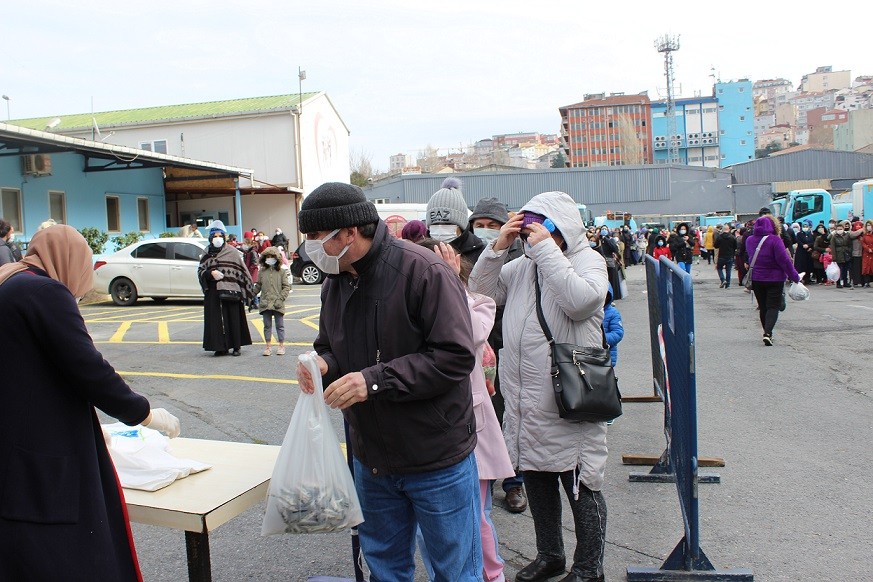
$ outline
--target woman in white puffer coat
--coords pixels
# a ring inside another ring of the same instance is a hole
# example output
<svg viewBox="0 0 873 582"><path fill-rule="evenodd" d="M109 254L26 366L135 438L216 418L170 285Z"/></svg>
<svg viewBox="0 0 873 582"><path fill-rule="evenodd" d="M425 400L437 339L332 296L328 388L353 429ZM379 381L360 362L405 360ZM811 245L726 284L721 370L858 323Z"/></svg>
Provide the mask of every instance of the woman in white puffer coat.
<svg viewBox="0 0 873 582"><path fill-rule="evenodd" d="M607 508L601 491L607 455L605 422L568 422L559 416L550 377L550 349L536 315L535 276L540 280L542 310L556 342L596 347L602 346L603 306L609 284L604 258L589 246L576 202L563 192L548 192L537 195L504 225L498 238L483 251L468 280L471 291L491 296L498 305L504 305L504 346L499 355L499 374L506 404L503 431L513 466L523 472L537 539L537 558L518 573L517 581L545 580L563 572L566 560L561 532L561 503L558 481L563 485L573 512L577 544L570 574L561 582L602 580ZM525 258L505 264L502 255L517 237L526 238ZM535 222L521 228L527 214L533 214ZM542 223L550 218L554 232Z"/></svg>

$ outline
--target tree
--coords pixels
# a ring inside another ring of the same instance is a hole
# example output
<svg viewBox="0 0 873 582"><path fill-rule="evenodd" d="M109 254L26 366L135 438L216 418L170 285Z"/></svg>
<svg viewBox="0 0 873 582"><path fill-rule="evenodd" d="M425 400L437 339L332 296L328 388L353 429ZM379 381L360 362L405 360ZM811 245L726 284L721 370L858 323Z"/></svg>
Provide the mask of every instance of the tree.
<svg viewBox="0 0 873 582"><path fill-rule="evenodd" d="M559 150L556 156L553 157L550 166L552 168L566 168L566 159L564 156L563 152Z"/></svg>
<svg viewBox="0 0 873 582"><path fill-rule="evenodd" d="M618 123L619 125L620 157L623 165L640 165L644 163L643 152L643 145L636 129L633 119L628 115L623 113L619 115Z"/></svg>
<svg viewBox="0 0 873 582"><path fill-rule="evenodd" d="M370 154L361 148L360 150L352 150L350 153L350 167L351 171L350 180L351 183L360 187L364 187L368 185L370 180L373 176L373 171Z"/></svg>
<svg viewBox="0 0 873 582"><path fill-rule="evenodd" d="M761 158L766 157L775 152L779 151L784 148L781 143L774 140L767 144L764 148L755 150L755 158Z"/></svg>
<svg viewBox="0 0 873 582"><path fill-rule="evenodd" d="M438 149L429 144L422 150L421 150L417 158L417 163L423 173L431 173L435 172L441 168L443 160L439 157Z"/></svg>

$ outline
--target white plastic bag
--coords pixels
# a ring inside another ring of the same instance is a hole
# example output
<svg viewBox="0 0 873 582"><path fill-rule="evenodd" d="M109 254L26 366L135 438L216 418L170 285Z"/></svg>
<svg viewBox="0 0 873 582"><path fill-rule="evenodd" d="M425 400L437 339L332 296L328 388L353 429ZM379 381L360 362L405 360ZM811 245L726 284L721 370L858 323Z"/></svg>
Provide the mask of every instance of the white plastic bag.
<svg viewBox="0 0 873 582"><path fill-rule="evenodd" d="M178 479L209 469L211 465L193 460L175 458L170 452L170 440L158 431L137 425L133 427L118 423L100 426L111 438L108 447L122 487L147 491L156 491L171 484Z"/></svg>
<svg viewBox="0 0 873 582"><path fill-rule="evenodd" d="M789 288L788 292L788 296L795 301L804 301L809 299L810 295L808 288L801 283L792 283Z"/></svg>
<svg viewBox="0 0 873 582"><path fill-rule="evenodd" d="M834 282L840 280L840 269L837 263L833 262L826 268L826 273L827 279Z"/></svg>
<svg viewBox="0 0 873 582"><path fill-rule="evenodd" d="M315 533L344 531L363 522L363 516L350 471L343 457L324 402L321 375L313 352L299 355L299 360L308 368L316 387L312 395L301 392L296 405L275 466L270 484L262 530L264 536L285 533Z"/></svg>

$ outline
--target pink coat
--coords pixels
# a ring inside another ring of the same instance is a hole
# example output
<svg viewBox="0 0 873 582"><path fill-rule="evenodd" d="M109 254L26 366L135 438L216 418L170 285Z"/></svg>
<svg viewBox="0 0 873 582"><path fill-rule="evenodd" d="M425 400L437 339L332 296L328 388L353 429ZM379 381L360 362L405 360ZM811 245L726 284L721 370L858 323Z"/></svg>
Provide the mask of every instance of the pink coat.
<svg viewBox="0 0 873 582"><path fill-rule="evenodd" d="M483 368L484 347L494 323L496 308L494 300L486 296L467 292L467 297L472 323L474 344L476 352L476 364L471 375L471 386L478 441L475 450L475 454L480 480L492 480L512 477L515 473L512 466L500 426L490 397L487 390Z"/></svg>

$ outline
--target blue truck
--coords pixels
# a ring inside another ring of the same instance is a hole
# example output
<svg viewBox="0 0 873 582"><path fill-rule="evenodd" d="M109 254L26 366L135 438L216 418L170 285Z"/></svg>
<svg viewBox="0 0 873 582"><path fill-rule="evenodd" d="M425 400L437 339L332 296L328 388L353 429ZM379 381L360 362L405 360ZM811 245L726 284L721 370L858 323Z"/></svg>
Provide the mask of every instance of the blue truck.
<svg viewBox="0 0 873 582"><path fill-rule="evenodd" d="M789 191L785 197L773 201L769 206L774 216L782 216L787 224L809 220L814 227L820 222L827 224L831 219L840 220L847 220L853 211L852 193L846 192L834 195L826 190L818 188L816 189L803 189ZM860 212L854 211L855 216Z"/></svg>

